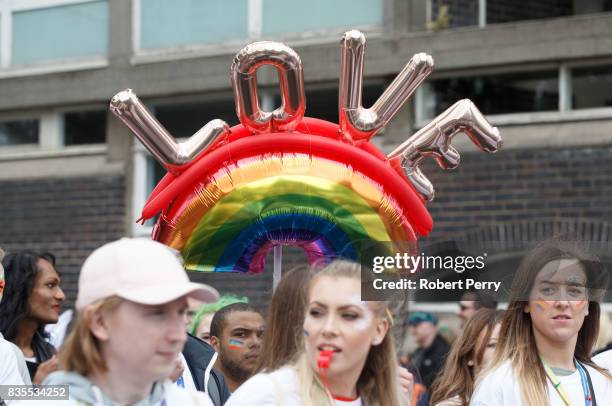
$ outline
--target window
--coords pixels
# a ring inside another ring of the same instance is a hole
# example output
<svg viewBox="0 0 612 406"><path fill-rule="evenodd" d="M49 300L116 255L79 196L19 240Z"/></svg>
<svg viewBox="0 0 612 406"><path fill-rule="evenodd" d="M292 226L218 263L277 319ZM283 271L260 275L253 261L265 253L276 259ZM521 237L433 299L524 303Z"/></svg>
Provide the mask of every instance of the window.
<svg viewBox="0 0 612 406"><path fill-rule="evenodd" d="M61 109L57 110L40 110L20 113L21 118L15 119L10 116L4 118L0 116L0 154L4 152L12 153L10 148L3 148L17 145L21 145L27 148L29 152L44 154L51 152L56 152L65 148L71 148L71 153L84 150L77 147L87 145L95 145L86 149L90 152L95 150L101 153L106 148L107 112L103 106L87 106L76 110Z"/></svg>
<svg viewBox="0 0 612 406"><path fill-rule="evenodd" d="M235 41L255 40L266 36L277 38L279 34L292 37L299 37L304 35L328 38L329 31L340 32L353 28L367 29L383 26L383 0L336 0L332 1L318 0L304 1L290 0L205 0L134 0L135 50L146 51L217 44Z"/></svg>
<svg viewBox="0 0 612 406"><path fill-rule="evenodd" d="M235 105L233 99L227 99L187 102L168 104L159 104L154 106L155 116L175 138L186 138L191 136L211 120L216 119L221 119L227 122L231 126L238 123L238 119L235 112Z"/></svg>
<svg viewBox="0 0 612 406"><path fill-rule="evenodd" d="M491 24L539 19L554 18L566 16L612 11L612 0L524 0L520 1L512 0L429 0L428 19L427 27L432 30L471 26L478 26L482 27Z"/></svg>
<svg viewBox="0 0 612 406"><path fill-rule="evenodd" d="M248 20L247 11L248 7L247 0L203 0L140 0L140 12L141 16L140 29L140 49L146 49L180 47L188 45L214 43L247 38Z"/></svg>
<svg viewBox="0 0 612 406"><path fill-rule="evenodd" d="M427 81L422 85L424 93L424 111L427 118L433 118L456 102L464 98L469 98L476 104L483 113L492 115L497 114L558 110L559 100L559 86L558 71L548 71L463 77Z"/></svg>
<svg viewBox="0 0 612 406"><path fill-rule="evenodd" d="M136 142L134 149L134 162L133 183L132 206L132 215L134 222L132 226L132 233L136 236L150 236L151 232L151 228L157 220L158 216L146 221L144 225L136 224L136 220L141 217L141 212L148 198L156 185L166 173L165 169L151 156L146 151L142 145Z"/></svg>
<svg viewBox="0 0 612 406"><path fill-rule="evenodd" d="M577 68L571 69L572 101L572 108L577 109L607 107L612 107L612 64L606 66Z"/></svg>
<svg viewBox="0 0 612 406"><path fill-rule="evenodd" d="M45 64L54 61L63 63L105 58L108 46L108 0L35 0L23 2L0 0L0 11L3 23L1 27L2 47L1 52L3 68L22 67Z"/></svg>
<svg viewBox="0 0 612 406"><path fill-rule="evenodd" d="M63 114L64 132L64 145L68 146L72 145L95 144L105 143L106 137L106 110L99 111L73 112Z"/></svg>
<svg viewBox="0 0 612 406"><path fill-rule="evenodd" d="M383 17L383 0L336 0L332 1L322 0L298 1L289 2L285 0L263 0L263 15L262 34L267 35L273 35L289 33L312 32L330 30L344 31L348 29L377 26L382 25Z"/></svg>
<svg viewBox="0 0 612 406"><path fill-rule="evenodd" d="M34 119L0 122L0 147L28 144L37 144L39 140L39 121Z"/></svg>
<svg viewBox="0 0 612 406"><path fill-rule="evenodd" d="M148 197L159 182L166 174L167 172L164 167L151 156L146 156L146 196ZM145 226L152 227L157 221L159 214L154 217L150 219L145 222ZM142 209L144 205L144 201L142 206L138 208L138 211Z"/></svg>
<svg viewBox="0 0 612 406"><path fill-rule="evenodd" d="M417 89L415 108L417 126L421 126L462 98L471 99L485 115L496 115L494 122L498 124L526 124L536 122L557 122L567 120L609 119L612 115L612 64L587 66L581 63L579 66L563 65L555 70L493 74L484 74L477 76L463 76L443 78L426 81ZM537 115L522 114L523 113L541 113Z"/></svg>
<svg viewBox="0 0 612 406"><path fill-rule="evenodd" d="M306 109L305 116L329 121L337 124L339 123L338 89L336 85L325 88L313 89L306 88ZM370 108L380 96L384 90L382 85L364 84L362 92L362 105L366 108ZM275 95L273 108L277 108L281 104L280 95Z"/></svg>
<svg viewBox="0 0 612 406"><path fill-rule="evenodd" d="M431 29L443 29L470 26L477 26L479 23L479 0L431 0L431 16L427 25Z"/></svg>
<svg viewBox="0 0 612 406"><path fill-rule="evenodd" d="M506 22L566 16L573 14L573 6L574 0L523 0L519 2L511 0L487 0L486 7L487 24L501 23Z"/></svg>

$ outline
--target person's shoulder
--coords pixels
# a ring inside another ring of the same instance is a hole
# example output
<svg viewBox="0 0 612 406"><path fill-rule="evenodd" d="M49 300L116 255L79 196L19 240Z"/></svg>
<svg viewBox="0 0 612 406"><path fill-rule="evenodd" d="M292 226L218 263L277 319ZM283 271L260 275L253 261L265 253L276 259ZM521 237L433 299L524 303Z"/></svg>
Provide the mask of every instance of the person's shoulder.
<svg viewBox="0 0 612 406"><path fill-rule="evenodd" d="M24 384L24 382L19 371L18 359L10 342L0 338L0 360L2 360L0 368L0 384L7 385L11 385Z"/></svg>
<svg viewBox="0 0 612 406"><path fill-rule="evenodd" d="M496 367L488 370L483 371L483 373L480 377L483 381L487 379L492 380L512 378L514 373L511 362L509 361L505 361Z"/></svg>
<svg viewBox="0 0 612 406"><path fill-rule="evenodd" d="M461 400L458 394L455 396L451 398L447 399L435 404L434 406L461 406Z"/></svg>
<svg viewBox="0 0 612 406"><path fill-rule="evenodd" d="M297 382L297 377L293 368L289 367L284 367L269 373L265 372L256 374L239 387L229 398L225 406L251 405L255 404L260 405L276 405L278 402L277 396L280 391L287 392L294 390Z"/></svg>
<svg viewBox="0 0 612 406"><path fill-rule="evenodd" d="M518 399L515 400L518 386L516 377L512 368L510 361L505 361L498 366L492 369L484 371L482 375L478 377L475 390L470 401L470 406L486 406L495 405L502 406L518 404Z"/></svg>
<svg viewBox="0 0 612 406"><path fill-rule="evenodd" d="M588 365L584 365L592 381L596 393L601 392L605 392L607 397L608 396L612 397L612 379L604 374L603 372L595 368ZM600 367L608 370L609 373L612 373L610 362L611 360L607 360L607 364L599 363L593 357L593 361Z"/></svg>
<svg viewBox="0 0 612 406"><path fill-rule="evenodd" d="M209 344L198 338L188 333L186 342L182 352L187 358L192 355L200 357L204 354L211 359L215 352L214 348Z"/></svg>
<svg viewBox="0 0 612 406"><path fill-rule="evenodd" d="M600 353L592 358L593 362L594 362L599 366L609 370L612 374L612 350L607 350L607 351Z"/></svg>
<svg viewBox="0 0 612 406"><path fill-rule="evenodd" d="M27 400L14 400L7 404L9 406L77 406L80 404L72 398L67 400L59 400L55 399L53 400L49 399L43 400L44 399L34 400L33 399Z"/></svg>
<svg viewBox="0 0 612 406"><path fill-rule="evenodd" d="M297 378L295 369L290 366L284 366L274 371L267 373L268 377L273 380L284 382L291 381L296 381Z"/></svg>
<svg viewBox="0 0 612 406"><path fill-rule="evenodd" d="M165 403L169 406L214 406L211 399L204 393L190 390L183 388L169 382L164 383L164 397Z"/></svg>

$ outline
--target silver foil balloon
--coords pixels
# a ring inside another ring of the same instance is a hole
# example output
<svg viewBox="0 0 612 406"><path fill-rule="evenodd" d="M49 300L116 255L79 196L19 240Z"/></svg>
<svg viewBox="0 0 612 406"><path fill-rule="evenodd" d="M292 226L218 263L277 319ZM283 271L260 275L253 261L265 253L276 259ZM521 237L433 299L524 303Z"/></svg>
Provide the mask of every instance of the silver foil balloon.
<svg viewBox="0 0 612 406"><path fill-rule="evenodd" d="M221 119L214 119L209 122L186 141L179 143L174 138L153 115L138 98L132 89L127 89L116 94L110 101L110 109L123 123L127 125L146 148L166 169L174 174L179 174L183 166L189 163L219 137L229 133L229 125Z"/></svg>
<svg viewBox="0 0 612 406"><path fill-rule="evenodd" d="M250 44L239 51L235 57L231 68L232 82L238 118L243 125L255 133L269 132L274 130L281 131L292 130L301 120L305 111L305 94L301 59L295 51L286 45L278 42L262 41ZM272 112L263 111L258 102L256 72L262 65L271 65L275 67L279 76L282 102L281 106Z"/></svg>
<svg viewBox="0 0 612 406"><path fill-rule="evenodd" d="M366 44L365 36L360 31L352 30L345 33L341 41L341 67L339 85L339 116L340 128L345 135L354 140L368 139L385 126L400 109L418 87L429 75L433 70L433 57L424 53L415 54L377 100L371 108L367 109L362 106L362 94L364 61Z"/></svg>
<svg viewBox="0 0 612 406"><path fill-rule="evenodd" d="M490 124L474 104L469 99L464 99L457 102L435 118L428 124L391 152L388 156L390 160L401 159L403 167L407 176L421 195L430 202L434 197L434 189L432 184L421 171L419 165L423 158L430 156L434 158L442 169L453 169L459 164L460 156L457 150L450 145L453 137L460 132L465 132L476 146L481 150L487 152L495 152L502 146L502 140L498 129Z"/></svg>

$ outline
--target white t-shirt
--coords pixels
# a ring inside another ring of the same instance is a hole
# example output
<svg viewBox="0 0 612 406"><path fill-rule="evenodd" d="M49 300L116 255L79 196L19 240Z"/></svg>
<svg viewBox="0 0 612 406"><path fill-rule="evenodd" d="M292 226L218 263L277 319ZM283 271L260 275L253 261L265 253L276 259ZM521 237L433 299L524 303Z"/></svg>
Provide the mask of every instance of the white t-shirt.
<svg viewBox="0 0 612 406"><path fill-rule="evenodd" d="M151 406L215 406L208 396L201 392L190 391L186 389L182 388L171 382L167 381L164 385L165 397ZM81 402L71 397L69 400L21 400L15 401L9 406L79 406L88 405L87 403ZM97 403L92 404L95 406L109 405L109 403L99 398ZM117 406L113 402L111 406Z"/></svg>
<svg viewBox="0 0 612 406"><path fill-rule="evenodd" d="M461 406L462 404L461 400L459 396L460 395L457 395L451 398L447 399L446 399L436 404L435 406Z"/></svg>
<svg viewBox="0 0 612 406"><path fill-rule="evenodd" d="M19 361L17 357L12 344L3 338L3 337L0 333L0 385L24 385L24 380L20 372Z"/></svg>
<svg viewBox="0 0 612 406"><path fill-rule="evenodd" d="M243 405L274 406L278 405L289 406L301 406L302 402L299 393L299 386L295 370L290 367L284 367L271 373L259 373L248 380L237 389L230 397L224 406L239 406ZM335 406L364 406L360 397L352 401L335 400Z"/></svg>
<svg viewBox="0 0 612 406"><path fill-rule="evenodd" d="M13 343L9 341L5 341L12 347L14 353L17 361L17 365L20 373L22 377L24 384L28 385L32 385L31 377L30 376L25 359L24 358L23 353L20 348Z"/></svg>
<svg viewBox="0 0 612 406"><path fill-rule="evenodd" d="M477 386L471 399L470 406L523 406L518 377L514 375L509 360L485 376ZM595 394L597 405L612 405L612 380L608 379L598 371L588 366L585 366L591 378ZM557 376L561 382L561 384L573 405L585 405L584 394L579 371L567 376ZM549 400L549 406L567 406L548 379L547 381Z"/></svg>
<svg viewBox="0 0 612 406"><path fill-rule="evenodd" d="M607 369L612 373L612 350L608 350L597 355L592 358L593 360L597 365Z"/></svg>
<svg viewBox="0 0 612 406"><path fill-rule="evenodd" d="M182 375L184 385L185 389L193 391L197 391L195 384L188 365L186 360L182 353L178 353L181 360L184 369Z"/></svg>

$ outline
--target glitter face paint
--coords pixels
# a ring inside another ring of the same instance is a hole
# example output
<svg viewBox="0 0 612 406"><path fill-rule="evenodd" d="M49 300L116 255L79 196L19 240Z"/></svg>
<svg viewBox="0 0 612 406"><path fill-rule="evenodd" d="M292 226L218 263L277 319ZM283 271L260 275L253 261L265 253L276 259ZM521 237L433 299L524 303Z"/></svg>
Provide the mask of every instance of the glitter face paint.
<svg viewBox="0 0 612 406"><path fill-rule="evenodd" d="M368 329L371 326L373 318L373 313L368 304L360 299L360 297L351 297L349 301L352 305L359 307L362 311L362 316L359 320L355 321L354 326L357 330L364 331Z"/></svg>
<svg viewBox="0 0 612 406"><path fill-rule="evenodd" d="M375 324L376 313L370 308L370 303L360 301L361 284L358 279L330 276L316 277L309 292L309 303L304 322L303 329L310 334L304 337L304 344L309 363L314 371L319 371L319 358L322 350L327 350L326 345L334 347L333 359L328 370L327 375L331 381L350 372L354 372L355 368L362 368L370 350L375 337L378 333Z"/></svg>

